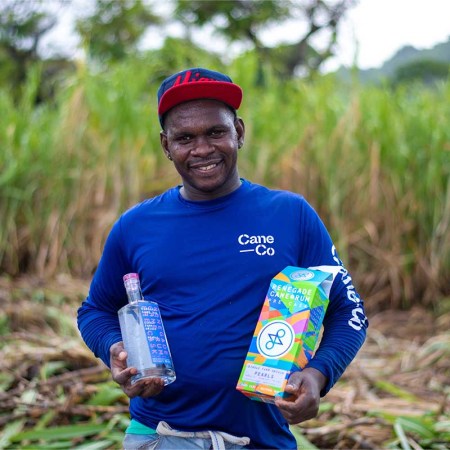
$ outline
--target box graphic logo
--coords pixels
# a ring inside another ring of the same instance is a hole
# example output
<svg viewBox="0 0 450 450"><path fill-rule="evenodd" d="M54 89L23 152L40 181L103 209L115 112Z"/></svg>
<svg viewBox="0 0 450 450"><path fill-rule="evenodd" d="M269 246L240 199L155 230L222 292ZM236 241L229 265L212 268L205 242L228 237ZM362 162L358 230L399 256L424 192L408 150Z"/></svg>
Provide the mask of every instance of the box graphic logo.
<svg viewBox="0 0 450 450"><path fill-rule="evenodd" d="M293 272L291 275L291 279L297 281L306 281L311 279L314 278L314 273L310 271L306 270L300 270Z"/></svg>
<svg viewBox="0 0 450 450"><path fill-rule="evenodd" d="M261 330L257 338L257 347L259 352L266 357L271 358L277 358L281 357L290 351L295 341L295 333L291 325L284 321L277 320L267 323Z"/></svg>

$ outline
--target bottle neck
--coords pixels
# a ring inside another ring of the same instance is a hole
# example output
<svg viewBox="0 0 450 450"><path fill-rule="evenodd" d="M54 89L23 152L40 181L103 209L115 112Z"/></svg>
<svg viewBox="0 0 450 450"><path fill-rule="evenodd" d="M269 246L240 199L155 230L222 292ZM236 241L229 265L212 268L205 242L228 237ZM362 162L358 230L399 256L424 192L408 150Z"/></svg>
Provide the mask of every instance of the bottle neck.
<svg viewBox="0 0 450 450"><path fill-rule="evenodd" d="M142 301L142 295L140 289L136 290L132 290L128 291L127 290L128 302L131 303L138 301Z"/></svg>
<svg viewBox="0 0 450 450"><path fill-rule="evenodd" d="M137 301L141 301L143 300L143 296L141 290L140 284L138 279L130 279L125 282L125 286L128 298L129 303L132 303Z"/></svg>

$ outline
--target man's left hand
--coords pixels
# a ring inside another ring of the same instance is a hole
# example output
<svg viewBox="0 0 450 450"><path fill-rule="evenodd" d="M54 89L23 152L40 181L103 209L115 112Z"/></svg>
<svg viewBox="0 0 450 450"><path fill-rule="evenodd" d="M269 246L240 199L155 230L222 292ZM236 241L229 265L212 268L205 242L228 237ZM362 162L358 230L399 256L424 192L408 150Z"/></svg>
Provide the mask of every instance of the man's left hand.
<svg viewBox="0 0 450 450"><path fill-rule="evenodd" d="M316 417L318 413L320 401L320 391L326 386L326 377L319 371L313 368L306 368L300 372L294 372L290 377L285 390L286 394L291 394L283 400L281 397L276 397L275 404L279 409L284 418L291 424L296 424L312 418Z"/></svg>

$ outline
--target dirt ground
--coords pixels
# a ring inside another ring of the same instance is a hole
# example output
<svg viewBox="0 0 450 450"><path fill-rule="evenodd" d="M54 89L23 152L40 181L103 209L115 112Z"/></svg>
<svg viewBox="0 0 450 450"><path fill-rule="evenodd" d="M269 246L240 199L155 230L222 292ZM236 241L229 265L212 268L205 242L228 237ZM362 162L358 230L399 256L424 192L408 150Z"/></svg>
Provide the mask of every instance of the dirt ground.
<svg viewBox="0 0 450 450"><path fill-rule="evenodd" d="M305 423L301 427L307 438L321 448L360 449L376 449L385 448L396 440L393 430L393 421L399 417L423 418L428 415L448 421L450 417L450 313L436 318L422 309L414 308L410 311L385 311L369 317L370 325L366 342L358 355L341 379L322 401L331 404L330 410L321 414L318 418ZM423 448L414 446L414 440L410 439L411 448ZM446 446L434 448L450 448Z"/></svg>
<svg viewBox="0 0 450 450"><path fill-rule="evenodd" d="M417 419L428 417L447 424L450 432L450 313L435 316L422 309L414 308L408 311L386 311L368 316L370 324L367 340L360 352L341 379L322 401L321 412L317 418L294 427L296 432L321 449L361 449L406 448L399 445L394 423L399 417ZM47 426L67 425L79 421L88 421L94 418L106 421L116 414L127 414L127 404L122 397L110 405L94 405L88 401L98 390L98 385L109 381L109 374L84 346L79 337L75 322L75 312L87 290L87 284L63 278L51 286L28 280L14 281L0 277L0 300L1 308L0 333L2 340L0 347L0 436L10 423L18 420L25 430L34 428L51 409L55 414L45 422ZM410 433L406 437L410 449L427 448L416 443L421 436ZM450 440L429 448L449 448Z"/></svg>

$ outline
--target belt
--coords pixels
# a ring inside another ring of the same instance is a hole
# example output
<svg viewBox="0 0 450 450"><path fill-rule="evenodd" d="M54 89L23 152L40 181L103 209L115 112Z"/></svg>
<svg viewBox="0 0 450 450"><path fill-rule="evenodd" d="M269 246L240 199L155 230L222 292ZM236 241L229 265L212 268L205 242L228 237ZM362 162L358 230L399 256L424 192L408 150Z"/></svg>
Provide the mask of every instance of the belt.
<svg viewBox="0 0 450 450"><path fill-rule="evenodd" d="M248 437L239 437L220 431L209 431L211 430L203 431L189 432L172 429L165 421L160 421L156 429L158 434L168 436L174 436L184 438L196 438L211 439L213 450L225 450L225 442L238 445L244 446L249 444L250 440Z"/></svg>

